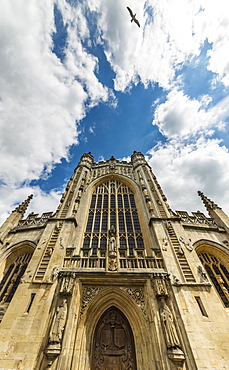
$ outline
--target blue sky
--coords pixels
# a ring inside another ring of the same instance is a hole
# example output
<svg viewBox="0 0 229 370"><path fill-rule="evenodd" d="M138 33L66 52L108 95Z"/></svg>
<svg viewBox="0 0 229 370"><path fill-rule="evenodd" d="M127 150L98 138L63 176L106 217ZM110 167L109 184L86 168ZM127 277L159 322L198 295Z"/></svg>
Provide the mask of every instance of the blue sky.
<svg viewBox="0 0 229 370"><path fill-rule="evenodd" d="M172 0L157 1L153 0L86 0L82 1L50 0L32 1L20 0L2 1L0 19L1 28L0 39L0 149L1 153L0 174L0 221L4 220L12 209L30 194L34 194L29 211L40 213L56 209L61 193L83 153L90 151L97 161L113 156L118 159L127 158L136 150L145 154L173 209L190 211L204 210L196 191L201 190L229 213L229 139L228 135L229 109L229 29L228 4L226 0ZM127 5L135 11L141 27L131 23Z"/></svg>

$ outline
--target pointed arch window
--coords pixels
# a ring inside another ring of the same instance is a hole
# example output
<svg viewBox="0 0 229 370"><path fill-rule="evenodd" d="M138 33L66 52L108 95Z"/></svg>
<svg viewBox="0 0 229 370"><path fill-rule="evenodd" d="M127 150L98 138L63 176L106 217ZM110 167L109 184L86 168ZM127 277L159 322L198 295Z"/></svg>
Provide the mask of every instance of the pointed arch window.
<svg viewBox="0 0 229 370"><path fill-rule="evenodd" d="M0 302L1 304L5 303L9 303L12 299L15 292L25 271L32 256L32 253L27 252L29 253L24 253L17 256L13 262L7 267L4 275L2 280L0 284Z"/></svg>
<svg viewBox="0 0 229 370"><path fill-rule="evenodd" d="M91 256L96 256L99 249L105 249L107 246L107 235L112 225L114 226L118 237L118 248L127 250L127 254L133 257L135 249L144 249L144 244L137 211L134 195L130 188L124 184L116 180L110 180L96 187L92 195L86 228L84 238L83 249L91 249Z"/></svg>
<svg viewBox="0 0 229 370"><path fill-rule="evenodd" d="M221 260L217 257L216 256L206 252L199 253L199 257L209 277L216 289L219 295L225 306L225 307L229 308L229 272L228 270Z"/></svg>

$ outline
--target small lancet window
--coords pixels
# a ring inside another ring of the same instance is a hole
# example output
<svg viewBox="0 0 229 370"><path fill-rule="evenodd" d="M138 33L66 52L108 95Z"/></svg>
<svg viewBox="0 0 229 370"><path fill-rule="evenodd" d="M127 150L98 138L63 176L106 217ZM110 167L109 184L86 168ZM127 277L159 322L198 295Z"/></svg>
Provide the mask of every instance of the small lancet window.
<svg viewBox="0 0 229 370"><path fill-rule="evenodd" d="M200 297L199 296L195 296L195 299L203 316L208 317L207 313Z"/></svg>

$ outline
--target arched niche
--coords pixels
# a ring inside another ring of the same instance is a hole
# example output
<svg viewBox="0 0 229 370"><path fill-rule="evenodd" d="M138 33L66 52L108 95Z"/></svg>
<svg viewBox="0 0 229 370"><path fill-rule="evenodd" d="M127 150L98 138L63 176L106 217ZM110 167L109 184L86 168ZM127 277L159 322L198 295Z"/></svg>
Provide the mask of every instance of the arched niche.
<svg viewBox="0 0 229 370"><path fill-rule="evenodd" d="M91 365L94 339L96 334L96 329L104 315L113 307L125 317L131 329L135 346L136 363L137 369L152 370L156 370L156 363L155 359L157 358L156 351L157 353L156 345L153 349L152 343L157 342L156 338L152 338L152 333L150 329L149 324L144 316L142 311L130 297L123 291L115 287L105 289L94 298L90 303L86 311L82 316L79 324L75 341L76 345L73 363L74 364L73 368L77 370L92 370ZM80 357L76 354L80 352Z"/></svg>
<svg viewBox="0 0 229 370"><path fill-rule="evenodd" d="M229 255L228 251L226 247L214 242L206 240L202 240L195 244L196 252L198 256L208 275L209 279L212 283L221 299L222 302L226 308L229 308Z"/></svg>

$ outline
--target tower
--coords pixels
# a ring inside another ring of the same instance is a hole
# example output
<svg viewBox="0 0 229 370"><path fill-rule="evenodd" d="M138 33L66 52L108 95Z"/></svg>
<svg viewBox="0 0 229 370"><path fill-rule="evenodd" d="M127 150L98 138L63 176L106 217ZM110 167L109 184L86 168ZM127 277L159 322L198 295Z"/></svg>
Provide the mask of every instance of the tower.
<svg viewBox="0 0 229 370"><path fill-rule="evenodd" d="M0 291L0 369L51 370L182 370L227 369L229 361L229 273L228 216L213 202L199 192L211 218L198 211L190 215L184 211L173 211L168 204L165 195L141 152L134 152L129 163L114 158L96 163L91 153L84 154L68 183L55 213L45 213L40 217L33 213L23 220L23 213L28 205L30 197L10 215L0 229L1 246L0 253L0 272L1 276Z"/></svg>

